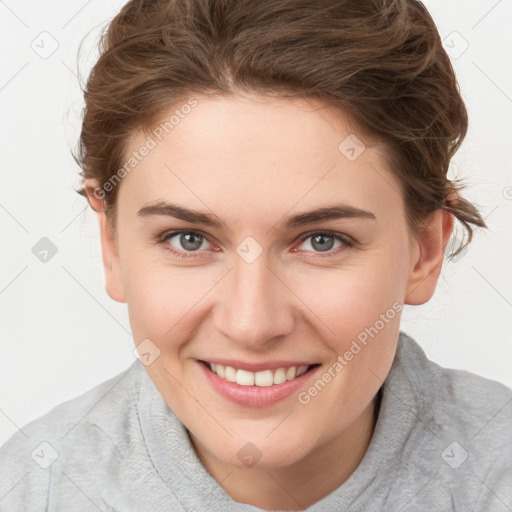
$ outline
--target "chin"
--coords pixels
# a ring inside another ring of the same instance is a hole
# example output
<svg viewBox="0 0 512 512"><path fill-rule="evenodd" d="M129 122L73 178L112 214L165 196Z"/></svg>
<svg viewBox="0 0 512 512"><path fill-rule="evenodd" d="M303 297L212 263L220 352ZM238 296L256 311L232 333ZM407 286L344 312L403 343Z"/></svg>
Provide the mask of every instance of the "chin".
<svg viewBox="0 0 512 512"><path fill-rule="evenodd" d="M226 460L226 452L216 454L226 463L241 469L275 469L289 466L297 462L306 456L307 452L297 450L297 445L292 439L288 439L289 444L285 445L281 442L271 442L267 439L263 439L252 442L248 441L243 442L241 448L237 442L234 447L230 447L229 452L234 453L234 457L230 457Z"/></svg>

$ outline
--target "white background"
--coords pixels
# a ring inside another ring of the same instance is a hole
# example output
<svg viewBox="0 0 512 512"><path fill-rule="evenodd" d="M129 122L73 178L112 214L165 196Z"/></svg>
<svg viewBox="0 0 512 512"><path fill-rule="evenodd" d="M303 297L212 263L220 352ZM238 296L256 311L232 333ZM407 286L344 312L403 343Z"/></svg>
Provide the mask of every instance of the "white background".
<svg viewBox="0 0 512 512"><path fill-rule="evenodd" d="M73 191L79 186L78 168L70 154L79 136L82 96L77 77L77 52L81 40L87 35L80 61L80 75L85 78L96 57L95 46L99 30L119 9L125 1L73 0L46 2L5 0L0 2L1 41L0 92L1 111L0 264L0 445L21 426L127 368L135 360L126 306L112 301L105 292L97 223L85 200ZM434 298L424 306L406 306L401 328L419 342L429 358L446 367L464 369L512 386L512 288L511 269L512 253L512 37L512 2L508 0L429 0L424 2L435 20L442 38L447 40L471 122L468 136L453 162L450 177L464 177L469 187L464 195L478 205L490 229L478 232L468 251L455 262L446 262ZM42 237L48 237L59 251L44 264L31 251ZM53 45L59 45L53 54L42 59L36 52L50 51Z"/></svg>

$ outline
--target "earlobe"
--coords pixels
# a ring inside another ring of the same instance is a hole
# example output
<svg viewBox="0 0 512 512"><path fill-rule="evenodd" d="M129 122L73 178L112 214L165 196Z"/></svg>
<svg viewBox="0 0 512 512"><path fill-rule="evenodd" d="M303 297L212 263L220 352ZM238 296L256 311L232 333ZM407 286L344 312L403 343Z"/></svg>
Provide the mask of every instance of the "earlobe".
<svg viewBox="0 0 512 512"><path fill-rule="evenodd" d="M412 256L411 265L404 302L411 305L420 305L426 303L434 294L444 259L444 252L450 236L453 230L453 215L443 210L437 210L427 224L421 234L413 242L414 250L411 251Z"/></svg>
<svg viewBox="0 0 512 512"><path fill-rule="evenodd" d="M87 179L85 182L85 188L90 205L95 210L99 225L100 233L102 256L105 278L105 286L107 294L114 300L122 303L126 302L125 297L124 285L121 271L118 250L115 239L114 231L104 210L104 201L98 197L97 190L98 190L97 183L93 180Z"/></svg>

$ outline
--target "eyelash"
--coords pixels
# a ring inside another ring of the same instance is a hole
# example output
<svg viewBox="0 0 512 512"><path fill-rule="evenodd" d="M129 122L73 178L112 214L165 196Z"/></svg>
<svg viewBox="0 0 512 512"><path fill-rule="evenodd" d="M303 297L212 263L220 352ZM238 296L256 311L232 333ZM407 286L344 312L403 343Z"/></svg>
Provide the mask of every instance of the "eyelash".
<svg viewBox="0 0 512 512"><path fill-rule="evenodd" d="M157 238L157 243L161 244L165 250L167 250L179 258L186 259L201 257L203 256L201 251L193 251L189 252L183 251L178 251L166 242L175 236L182 234L189 234L200 235L200 237L209 241L208 236L200 231L196 230L175 230L164 233ZM311 231L305 234L301 235L300 242L302 243L306 240L314 235L325 235L333 238L343 243L345 247L340 247L334 250L329 251L325 254L317 253L315 257L330 257L344 250L352 248L355 243L349 239L334 232L327 230L323 230L321 231Z"/></svg>

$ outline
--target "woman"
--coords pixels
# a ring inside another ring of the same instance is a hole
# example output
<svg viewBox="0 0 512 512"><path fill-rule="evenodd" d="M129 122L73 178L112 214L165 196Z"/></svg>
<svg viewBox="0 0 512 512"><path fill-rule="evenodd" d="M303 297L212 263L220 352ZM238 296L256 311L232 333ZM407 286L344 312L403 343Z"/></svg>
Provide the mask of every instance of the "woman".
<svg viewBox="0 0 512 512"><path fill-rule="evenodd" d="M452 68L433 21L421 2L411 1L193 0L128 2L110 24L85 90L85 110L77 160L83 169L81 192L98 215L107 292L113 300L127 303L134 342L140 359L119 376L60 406L25 427L1 449L0 507L10 510L412 510L506 510L509 475L511 389L468 372L445 369L428 359L417 343L399 329L402 306L425 304L434 293L455 218L462 223L471 242L472 226L486 227L477 209L461 195L462 186L447 179L448 163L466 135L467 115Z"/></svg>

